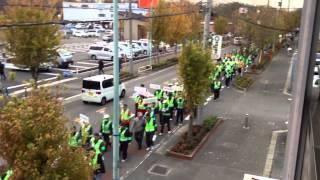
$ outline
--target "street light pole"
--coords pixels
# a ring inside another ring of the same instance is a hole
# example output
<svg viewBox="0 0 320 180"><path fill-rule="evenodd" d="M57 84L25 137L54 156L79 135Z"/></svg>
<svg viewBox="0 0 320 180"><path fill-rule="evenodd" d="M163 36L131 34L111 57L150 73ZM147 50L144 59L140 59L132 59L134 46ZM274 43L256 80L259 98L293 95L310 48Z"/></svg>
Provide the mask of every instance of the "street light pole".
<svg viewBox="0 0 320 180"><path fill-rule="evenodd" d="M114 54L113 55L113 65L114 89L113 110L113 123L112 121L113 127L113 176L113 180L119 180L120 178L119 154L119 60L118 49L119 31L119 27L118 6L118 0L113 0L113 42L114 40L113 45L114 45L113 50Z"/></svg>
<svg viewBox="0 0 320 180"><path fill-rule="evenodd" d="M153 22L152 18L150 18L151 23L149 24L151 24L150 27L150 32L148 32L148 47L149 55L148 53L149 57L149 65L152 66L152 22ZM149 13L151 17L153 15L153 0L151 0L150 6L149 9Z"/></svg>

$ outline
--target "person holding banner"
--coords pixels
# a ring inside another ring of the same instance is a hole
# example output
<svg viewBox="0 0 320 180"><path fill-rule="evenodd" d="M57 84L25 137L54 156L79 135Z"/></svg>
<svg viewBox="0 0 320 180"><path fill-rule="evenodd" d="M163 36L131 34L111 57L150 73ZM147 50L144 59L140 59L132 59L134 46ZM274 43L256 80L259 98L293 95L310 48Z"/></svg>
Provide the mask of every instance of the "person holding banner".
<svg viewBox="0 0 320 180"><path fill-rule="evenodd" d="M80 131L81 133L82 141L82 145L87 147L87 148L89 147L90 139L91 138L93 133L92 126L90 123L85 121L85 123L84 121Z"/></svg>
<svg viewBox="0 0 320 180"><path fill-rule="evenodd" d="M140 99L138 103L138 106L137 109L138 107L137 112L138 114L139 112L143 114L144 115L146 111L146 105L144 103L143 99Z"/></svg>
<svg viewBox="0 0 320 180"><path fill-rule="evenodd" d="M134 98L135 106L135 114L137 115L138 108L138 104L142 98L140 95L138 95Z"/></svg>

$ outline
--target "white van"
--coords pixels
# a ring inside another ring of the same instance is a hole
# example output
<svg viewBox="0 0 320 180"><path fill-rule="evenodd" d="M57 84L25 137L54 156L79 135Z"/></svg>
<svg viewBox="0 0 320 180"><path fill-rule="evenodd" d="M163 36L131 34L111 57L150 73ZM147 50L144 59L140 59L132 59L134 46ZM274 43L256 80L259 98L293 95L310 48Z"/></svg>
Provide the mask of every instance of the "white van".
<svg viewBox="0 0 320 180"><path fill-rule="evenodd" d="M113 54L113 49L112 45L108 44L104 43L97 43L93 45L92 44L89 48L88 54L90 59L95 60L100 60L98 59L104 60L108 60L113 61L113 57L114 53ZM125 51L121 48L119 48L119 52L118 58L121 59L126 55L128 59L129 57Z"/></svg>
<svg viewBox="0 0 320 180"><path fill-rule="evenodd" d="M113 99L114 97L113 76L111 75L96 75L98 76L94 76L83 79L82 88L82 93L81 97L82 101L86 104L89 102L101 103L99 104L104 105L108 102L106 101ZM125 85L124 84L120 82L119 89L120 97L124 97L126 93Z"/></svg>

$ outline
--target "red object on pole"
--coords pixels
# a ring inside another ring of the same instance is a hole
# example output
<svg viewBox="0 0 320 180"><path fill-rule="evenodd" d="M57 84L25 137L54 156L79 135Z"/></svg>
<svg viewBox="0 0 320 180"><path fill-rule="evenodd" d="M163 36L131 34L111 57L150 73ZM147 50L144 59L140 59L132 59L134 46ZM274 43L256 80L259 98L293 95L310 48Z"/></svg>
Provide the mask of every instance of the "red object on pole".
<svg viewBox="0 0 320 180"><path fill-rule="evenodd" d="M157 7L159 0L139 0L138 3L138 7L141 8L150 9L151 7L153 8Z"/></svg>

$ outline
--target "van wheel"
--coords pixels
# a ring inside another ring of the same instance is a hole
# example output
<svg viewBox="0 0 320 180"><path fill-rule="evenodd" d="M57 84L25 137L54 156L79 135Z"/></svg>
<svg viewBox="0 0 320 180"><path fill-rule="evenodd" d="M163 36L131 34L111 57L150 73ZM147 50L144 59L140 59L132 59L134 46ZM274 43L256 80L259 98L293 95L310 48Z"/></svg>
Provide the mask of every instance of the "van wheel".
<svg viewBox="0 0 320 180"><path fill-rule="evenodd" d="M83 101L84 104L88 104L88 102L87 101Z"/></svg>
<svg viewBox="0 0 320 180"><path fill-rule="evenodd" d="M93 60L97 60L97 57L94 55L92 55L91 58Z"/></svg>
<svg viewBox="0 0 320 180"><path fill-rule="evenodd" d="M126 93L126 91L124 90L122 90L120 96L122 98L124 98Z"/></svg>
<svg viewBox="0 0 320 180"><path fill-rule="evenodd" d="M101 105L105 105L107 102L106 98L104 96L101 101Z"/></svg>

